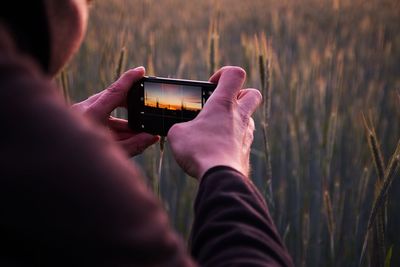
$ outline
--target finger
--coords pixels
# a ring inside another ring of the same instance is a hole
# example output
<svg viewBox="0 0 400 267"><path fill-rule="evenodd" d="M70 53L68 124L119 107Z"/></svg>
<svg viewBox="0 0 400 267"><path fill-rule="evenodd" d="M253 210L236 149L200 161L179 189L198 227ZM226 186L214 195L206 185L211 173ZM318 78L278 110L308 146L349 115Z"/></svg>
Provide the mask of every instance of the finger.
<svg viewBox="0 0 400 267"><path fill-rule="evenodd" d="M238 96L238 104L242 113L242 115L250 117L255 111L262 102L262 96L258 89L246 89L245 90L241 90Z"/></svg>
<svg viewBox="0 0 400 267"><path fill-rule="evenodd" d="M114 109L124 104L129 90L134 83L139 80L143 77L145 73L145 69L142 67L137 67L139 68L132 69L126 72L115 82L109 87L101 93L97 100L95 101L91 107L96 114L103 115L110 114Z"/></svg>
<svg viewBox="0 0 400 267"><path fill-rule="evenodd" d="M73 110L76 110L80 112L81 113L85 113L87 108L91 106L100 96L103 93L101 92L99 93L98 93L89 97L89 98L81 102L76 103L71 106L72 111Z"/></svg>
<svg viewBox="0 0 400 267"><path fill-rule="evenodd" d="M218 97L230 99L234 99L239 91L241 90L246 78L246 73L243 69L239 67L228 66L224 67L218 71L210 78L210 82L218 83L217 87L211 97Z"/></svg>
<svg viewBox="0 0 400 267"><path fill-rule="evenodd" d="M108 122L108 127L115 131L122 132L126 132L135 133L135 132L131 130L128 124L128 121L126 120L113 117L109 117Z"/></svg>
<svg viewBox="0 0 400 267"><path fill-rule="evenodd" d="M128 139L124 140L118 142L129 155L134 156L140 154L147 148L155 143L159 141L160 137L158 136L151 135L146 133L140 133Z"/></svg>
<svg viewBox="0 0 400 267"><path fill-rule="evenodd" d="M86 100L85 99L86 104L90 105L97 101L99 98L104 92L105 91L100 91L102 92L99 92L91 96Z"/></svg>
<svg viewBox="0 0 400 267"><path fill-rule="evenodd" d="M119 141L125 140L131 138L135 136L136 134L125 132L112 132L112 137L113 135L114 140Z"/></svg>

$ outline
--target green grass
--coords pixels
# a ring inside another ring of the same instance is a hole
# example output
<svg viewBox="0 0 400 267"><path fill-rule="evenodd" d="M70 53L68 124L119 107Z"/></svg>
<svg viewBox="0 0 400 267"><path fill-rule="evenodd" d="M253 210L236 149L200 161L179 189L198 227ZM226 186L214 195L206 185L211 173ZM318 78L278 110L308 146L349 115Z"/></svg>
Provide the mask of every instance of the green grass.
<svg viewBox="0 0 400 267"><path fill-rule="evenodd" d="M359 0L349 1L307 0L303 1L253 0L249 1L229 0L208 0L196 1L174 0L98 0L92 8L88 35L78 55L63 75L62 84L69 88L68 96L76 102L106 87L122 69L142 65L153 75L207 80L211 69L229 64L244 66L248 74L247 86L261 89L268 101L255 115L257 129L251 157L253 181L267 197L272 215L297 266L358 266L368 226L374 218L383 218L376 211L382 209L382 203L387 206L380 239L381 254L376 256L370 241L362 266L384 265L384 260L394 266L400 266L399 198L400 188L399 175L395 172L388 178L383 159L389 157L388 167L396 163L396 157L391 157L400 137L400 26L400 3L395 0ZM175 163L167 144L163 153L163 163L159 171L160 150L157 144L135 160L141 165L147 174L149 186L160 190L160 196L176 230L187 239L192 219L192 205L196 190L196 182L186 176ZM370 131L365 131L362 118L362 113L370 114L374 140L370 139Z"/></svg>

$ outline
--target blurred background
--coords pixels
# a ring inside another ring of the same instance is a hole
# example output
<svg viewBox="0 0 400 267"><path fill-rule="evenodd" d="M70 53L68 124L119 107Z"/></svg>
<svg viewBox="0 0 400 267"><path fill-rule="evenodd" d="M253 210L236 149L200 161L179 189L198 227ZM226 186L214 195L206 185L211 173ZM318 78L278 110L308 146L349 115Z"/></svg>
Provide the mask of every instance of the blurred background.
<svg viewBox="0 0 400 267"><path fill-rule="evenodd" d="M137 66L146 66L147 74L168 77L207 80L212 72L222 65L239 65L246 69L248 75L247 86L261 89L264 96L264 104L254 116L257 130L251 156L252 172L251 178L264 195L277 226L297 266L400 266L400 218L399 211L400 179L398 171L400 127L400 0L197 0L96 0L92 6L87 37L78 55L59 77L60 87L71 102L79 101L105 88L125 70ZM183 239L188 240L193 217L192 208L197 188L196 182L182 172L175 162L166 141L166 146L155 145L133 160L140 164L147 175L146 182L159 197L170 217L172 224ZM127 116L123 110L117 110L117 116Z"/></svg>

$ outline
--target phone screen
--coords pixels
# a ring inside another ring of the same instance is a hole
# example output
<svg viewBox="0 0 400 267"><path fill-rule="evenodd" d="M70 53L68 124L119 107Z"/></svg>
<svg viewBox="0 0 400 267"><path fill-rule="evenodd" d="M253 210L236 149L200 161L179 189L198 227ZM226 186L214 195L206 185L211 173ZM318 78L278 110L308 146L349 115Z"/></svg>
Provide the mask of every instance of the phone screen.
<svg viewBox="0 0 400 267"><path fill-rule="evenodd" d="M168 79L164 78L152 78L146 77L138 83L134 85L128 98L128 118L130 127L136 131L141 131L166 136L173 124L192 120L199 114L207 100L215 88L215 85L207 82Z"/></svg>
<svg viewBox="0 0 400 267"><path fill-rule="evenodd" d="M144 115L152 117L158 117L164 120L180 120L184 121L194 119L202 109L205 99L203 96L202 87L183 85L160 83L144 82Z"/></svg>

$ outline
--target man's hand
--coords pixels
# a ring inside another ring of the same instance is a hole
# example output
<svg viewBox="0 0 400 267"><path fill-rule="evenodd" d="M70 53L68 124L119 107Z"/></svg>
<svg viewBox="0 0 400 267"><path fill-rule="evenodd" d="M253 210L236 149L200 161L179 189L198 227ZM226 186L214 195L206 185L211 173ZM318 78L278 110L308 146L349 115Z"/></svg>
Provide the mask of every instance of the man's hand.
<svg viewBox="0 0 400 267"><path fill-rule="evenodd" d="M184 123L176 124L171 128L168 134L168 138L175 157L179 165L190 175L199 179L204 175L206 171L213 167L222 165L232 167L247 176L249 172L249 162L250 148L253 141L254 121L251 116L262 101L262 97L259 91L255 89L241 89L245 81L246 74L243 69L236 67L224 67L211 77L210 81L218 84L217 88L211 96L198 116L192 121Z"/></svg>
<svg viewBox="0 0 400 267"><path fill-rule="evenodd" d="M160 140L158 136L154 136L146 133L134 133L128 126L128 121L121 119L112 117L110 113L118 107L126 107L126 101L128 92L134 82L136 82L144 76L145 70L142 66L125 72L118 80L105 90L93 96L82 102L73 105L71 108L77 111L88 116L95 121L100 123L109 128L118 144L130 155L134 156L143 152L146 148Z"/></svg>

